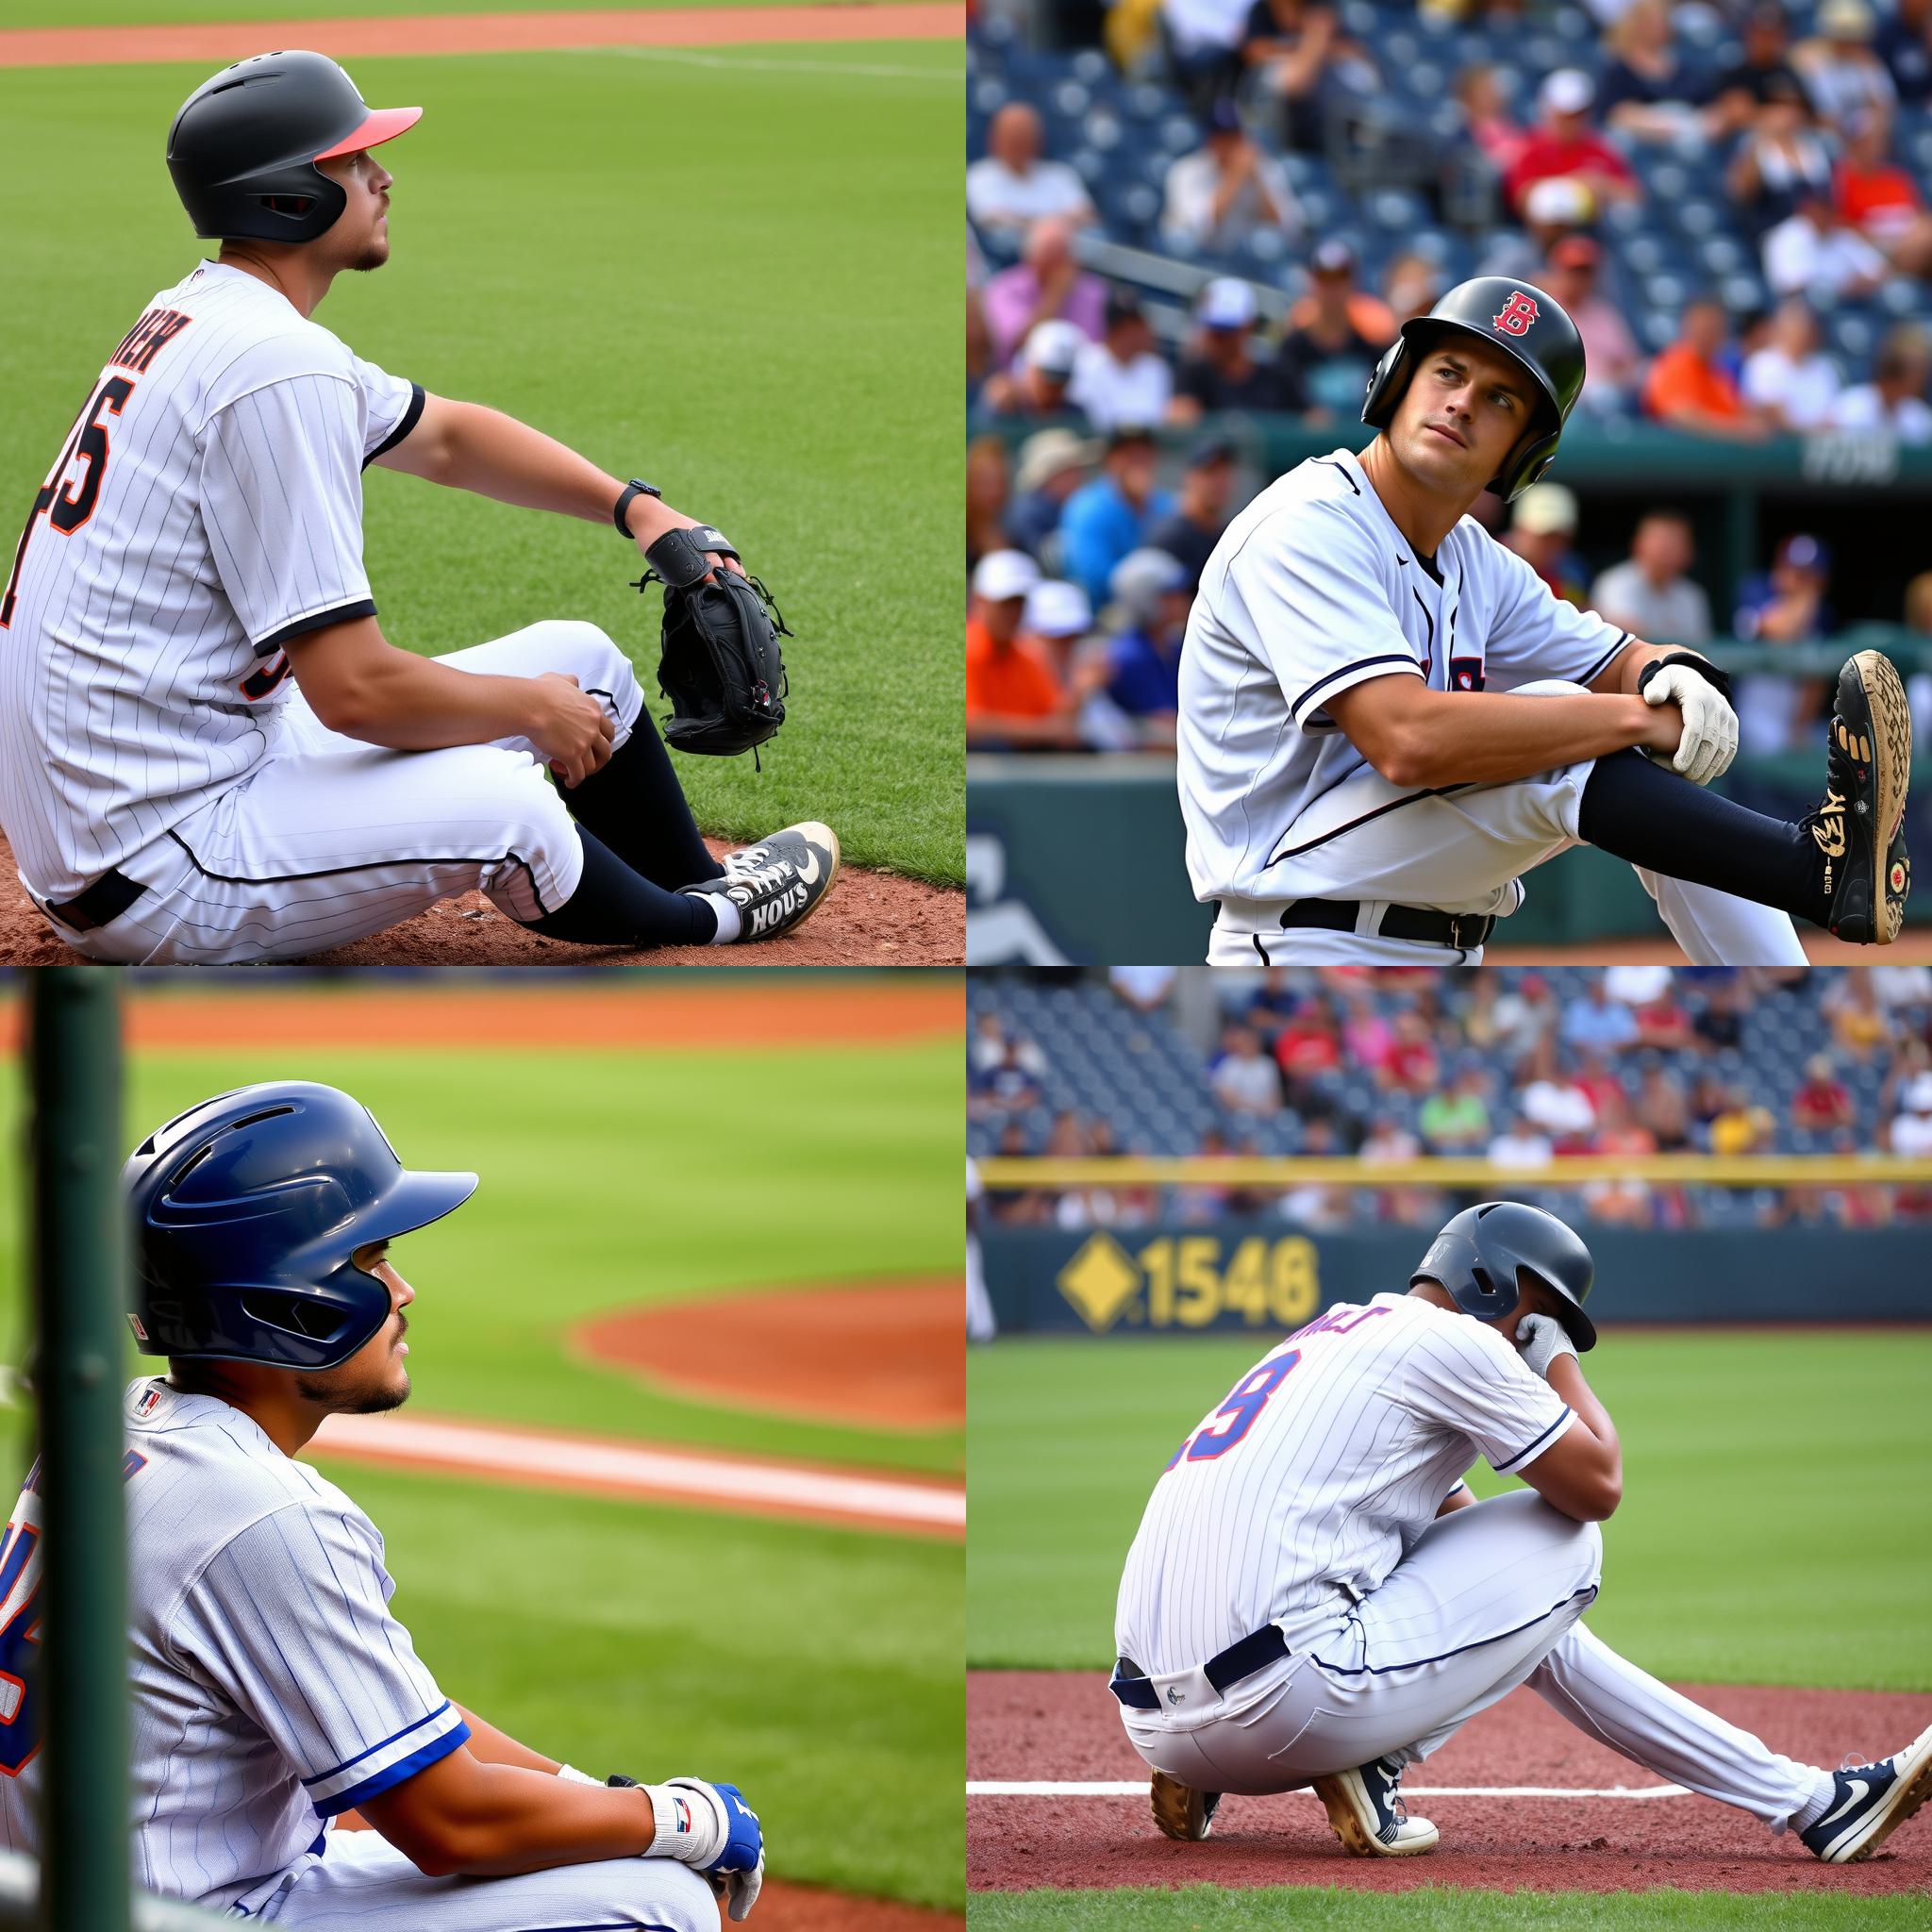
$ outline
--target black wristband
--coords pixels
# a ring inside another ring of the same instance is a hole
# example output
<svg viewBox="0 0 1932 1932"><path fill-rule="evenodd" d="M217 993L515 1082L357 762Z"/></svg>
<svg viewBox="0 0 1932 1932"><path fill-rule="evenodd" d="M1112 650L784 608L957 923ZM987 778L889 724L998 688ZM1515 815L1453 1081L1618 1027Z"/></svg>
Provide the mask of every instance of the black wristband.
<svg viewBox="0 0 1932 1932"><path fill-rule="evenodd" d="M613 522L619 533L628 538L632 537L625 521L627 511L634 499L641 494L661 499L661 491L652 484L632 478L616 501L613 511Z"/></svg>
<svg viewBox="0 0 1932 1932"><path fill-rule="evenodd" d="M607 1777L607 1786L614 1788L639 1787L640 1781L624 1774L614 1774Z"/></svg>
<svg viewBox="0 0 1932 1932"><path fill-rule="evenodd" d="M1729 703L1731 699L1731 681L1728 675L1708 659L1690 651L1672 651L1663 657L1650 660L1640 672L1637 694L1641 695L1652 676L1668 666L1681 664L1692 669L1707 682Z"/></svg>

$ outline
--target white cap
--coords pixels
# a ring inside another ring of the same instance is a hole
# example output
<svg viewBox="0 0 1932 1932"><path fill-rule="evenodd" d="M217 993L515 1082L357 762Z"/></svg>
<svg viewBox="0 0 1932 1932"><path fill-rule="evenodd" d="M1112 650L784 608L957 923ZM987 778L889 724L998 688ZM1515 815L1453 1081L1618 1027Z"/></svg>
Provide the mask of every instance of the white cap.
<svg viewBox="0 0 1932 1932"><path fill-rule="evenodd" d="M1873 10L1864 0L1824 0L1816 17L1818 32L1824 38L1852 41L1867 41L1874 37L1876 23Z"/></svg>
<svg viewBox="0 0 1932 1932"><path fill-rule="evenodd" d="M1040 581L1041 574L1035 561L1023 551L1005 549L988 553L982 557L973 575L972 591L975 596L990 602L1000 602L1026 596Z"/></svg>
<svg viewBox="0 0 1932 1932"><path fill-rule="evenodd" d="M1595 197L1588 184L1575 176L1550 176L1538 181L1530 188L1524 202L1526 221L1537 225L1587 225L1594 221L1596 210Z"/></svg>
<svg viewBox="0 0 1932 1932"><path fill-rule="evenodd" d="M1912 1112L1932 1112L1932 1072L1921 1072L1907 1084L1903 1096L1906 1107Z"/></svg>
<svg viewBox="0 0 1932 1932"><path fill-rule="evenodd" d="M1574 533L1577 527L1578 508L1576 498L1571 491L1559 483L1539 483L1524 491L1515 505L1511 527L1528 534Z"/></svg>
<svg viewBox="0 0 1932 1932"><path fill-rule="evenodd" d="M1078 353L1088 339L1077 325L1058 318L1040 322L1027 336L1022 354L1022 359L1027 366L1046 375L1064 377L1071 375Z"/></svg>
<svg viewBox="0 0 1932 1932"><path fill-rule="evenodd" d="M1021 625L1026 632L1056 639L1083 635L1092 627L1092 614L1088 595L1077 584L1057 579L1041 579L1027 595Z"/></svg>
<svg viewBox="0 0 1932 1932"><path fill-rule="evenodd" d="M1542 82L1538 94L1539 110L1544 113L1575 113L1585 111L1594 99L1593 85L1588 74L1578 68L1563 68L1551 73Z"/></svg>
<svg viewBox="0 0 1932 1932"><path fill-rule="evenodd" d="M1204 325L1212 328L1246 328L1253 325L1257 311L1254 289L1248 281L1239 277L1222 276L1210 280L1202 291L1198 307L1198 318Z"/></svg>

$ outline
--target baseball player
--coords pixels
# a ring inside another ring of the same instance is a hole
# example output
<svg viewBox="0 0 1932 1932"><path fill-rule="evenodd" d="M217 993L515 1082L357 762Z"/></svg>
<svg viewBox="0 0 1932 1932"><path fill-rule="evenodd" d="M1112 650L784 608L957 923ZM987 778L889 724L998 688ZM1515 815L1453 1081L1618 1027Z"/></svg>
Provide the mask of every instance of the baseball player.
<svg viewBox="0 0 1932 1932"><path fill-rule="evenodd" d="M448 1699L392 1612L381 1534L346 1494L295 1457L328 1414L387 1411L408 1399L408 1286L391 1258L391 1243L461 1206L477 1185L475 1174L407 1172L367 1109L331 1087L283 1081L248 1087L194 1107L144 1139L125 1168L138 1279L133 1328L142 1352L169 1357L169 1374L132 1382L125 1398L133 1717L134 1868L139 1884L263 1924L336 1932L521 1932L568 1926L717 1932L721 1896L733 1922L745 1919L763 1884L761 1828L736 1786L693 1778L598 1780L538 1754ZM34 1853L40 1731L29 1673L42 1506L37 1464L15 1507L0 1566L0 1845Z"/></svg>
<svg viewBox="0 0 1932 1932"><path fill-rule="evenodd" d="M1180 663L1178 777L1191 879L1198 900L1218 902L1209 962L1477 963L1493 924L1523 903L1523 874L1573 843L1591 843L1632 862L1689 959L1701 964L1802 963L1794 918L1860 943L1886 944L1898 934L1910 878L1902 825L1909 776L1911 721L1897 673L1878 653L1861 652L1845 665L1837 689L1823 803L1796 823L1756 813L1703 788L1730 765L1739 737L1725 675L1698 653L1649 643L1562 601L1468 513L1485 488L1510 501L1547 471L1585 379L1583 344L1570 317L1543 290L1501 276L1466 281L1402 329L1372 375L1362 418L1381 432L1358 457L1345 448L1304 462L1255 497L1225 530L1204 573Z"/></svg>
<svg viewBox="0 0 1932 1932"><path fill-rule="evenodd" d="M262 55L225 69L196 89L174 119L167 163L197 233L223 245L149 304L103 367L27 516L0 598L0 700L9 722L0 757L0 813L25 888L66 942L97 960L217 963L293 958L391 926L448 896L479 887L509 918L555 939L623 945L735 943L789 932L822 903L839 866L838 840L821 824L799 824L717 862L704 845L628 659L595 625L555 619L433 660L386 641L363 564L361 472L370 462L508 502L614 525L669 583L694 583L741 564L722 535L502 412L437 396L360 358L312 317L337 275L386 262L391 175L375 150L419 120L420 108L372 109L332 59L300 51Z"/></svg>
<svg viewBox="0 0 1932 1932"><path fill-rule="evenodd" d="M1618 1435L1577 1362L1597 1338L1584 1307L1594 1270L1587 1247L1561 1221L1531 1206L1490 1202L1453 1217L1424 1257L1407 1292L1334 1307L1267 1354L1182 1442L1156 1485L1126 1562L1117 1605L1115 1691L1130 1742L1153 1770L1151 1802L1159 1828L1177 1840L1208 1837L1222 1792L1272 1793L1312 1785L1346 1849L1359 1857L1413 1857L1438 1845L1437 1826L1407 1815L1398 1793L1401 1773L1524 1682L1579 1729L1664 1778L1748 1811L1831 1863L1864 1858L1932 1792L1932 1728L1890 1759L1831 1773L1782 1757L1612 1653L1578 1621L1601 1588L1603 1521L1622 1498ZM1529 1487L1477 1504L1462 1479L1478 1456Z"/></svg>

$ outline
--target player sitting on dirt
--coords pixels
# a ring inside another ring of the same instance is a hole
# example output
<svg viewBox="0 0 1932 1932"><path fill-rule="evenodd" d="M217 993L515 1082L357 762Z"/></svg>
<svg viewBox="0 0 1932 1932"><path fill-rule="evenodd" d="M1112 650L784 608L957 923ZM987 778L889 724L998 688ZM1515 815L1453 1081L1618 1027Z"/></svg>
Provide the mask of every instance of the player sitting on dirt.
<svg viewBox="0 0 1932 1932"><path fill-rule="evenodd" d="M1270 1794L1312 1785L1347 1850L1363 1857L1418 1856L1437 1847L1437 1826L1407 1815L1398 1793L1402 1772L1523 1682L1573 1724L1661 1777L1749 1812L1830 1863L1863 1859L1932 1792L1932 1727L1890 1759L1830 1773L1782 1757L1611 1652L1578 1621L1601 1587L1603 1521L1623 1495L1620 1441L1576 1358L1597 1340L1584 1307L1594 1268L1585 1243L1557 1217L1520 1203L1483 1203L1452 1218L1424 1256L1407 1292L1334 1307L1266 1355L1182 1443L1156 1485L1127 1559L1117 1603L1115 1691L1130 1742L1151 1768L1155 1821L1174 1839L1207 1838L1223 1793ZM1462 1478L1478 1456L1530 1488L1475 1503Z"/></svg>
<svg viewBox="0 0 1932 1932"><path fill-rule="evenodd" d="M475 1174L407 1172L368 1110L334 1088L290 1081L248 1087L193 1107L141 1142L124 1171L137 1272L134 1334L142 1353L169 1357L170 1375L134 1381L125 1394L136 1879L266 1925L395 1932L520 1932L566 1925L718 1932L720 1897L741 1922L763 1885L761 1827L735 1786L692 1778L597 1780L528 1749L445 1698L392 1613L381 1534L349 1497L295 1457L329 1414L388 1411L408 1399L407 1313L416 1295L389 1258L391 1241L451 1212L472 1194ZM31 1723L10 1722L0 1741L0 1843L29 1851L36 1845L40 1737ZM36 1464L11 1520L37 1539L42 1512ZM32 1597L39 1557L33 1541L9 1603Z"/></svg>
<svg viewBox="0 0 1932 1932"><path fill-rule="evenodd" d="M371 109L333 60L291 51L238 62L194 91L169 133L168 165L199 235L223 238L220 254L157 296L109 357L33 504L0 599L0 686L12 734L0 766L0 811L23 885L67 944L100 961L213 963L287 960L383 930L474 888L540 935L597 945L722 944L777 937L808 917L833 885L840 847L827 826L808 821L716 861L705 846L627 657L592 623L552 619L436 659L392 646L382 634L363 561L361 471L373 462L447 486L618 527L669 581L741 567L723 536L505 413L432 395L358 358L311 316L341 271L372 271L389 260L389 173L373 151L415 123L420 108Z"/></svg>
<svg viewBox="0 0 1932 1932"><path fill-rule="evenodd" d="M1491 276L1465 283L1404 327L1373 375L1362 418L1381 431L1359 458L1345 448L1303 463L1256 497L1225 531L1203 575L1181 660L1178 779L1195 897L1219 904L1209 963L1474 963L1496 921L1522 905L1522 874L1574 843L1591 843L1634 864L1688 958L1699 964L1803 964L1793 917L1858 942L1887 944L1898 935L1910 879L1903 832L1913 734L1903 686L1884 657L1861 651L1841 671L1829 732L1826 796L1796 823L1758 814L1703 788L1730 765L1739 739L1725 675L1699 654L1646 642L1560 600L1469 513L1485 488L1511 500L1547 470L1585 378L1581 338L1556 300L1530 285Z"/></svg>

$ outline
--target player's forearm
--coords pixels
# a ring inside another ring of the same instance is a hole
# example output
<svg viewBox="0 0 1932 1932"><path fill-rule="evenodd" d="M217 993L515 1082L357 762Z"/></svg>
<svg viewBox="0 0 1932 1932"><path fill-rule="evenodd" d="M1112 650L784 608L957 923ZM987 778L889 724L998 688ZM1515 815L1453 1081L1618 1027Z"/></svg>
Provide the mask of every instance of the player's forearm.
<svg viewBox="0 0 1932 1932"><path fill-rule="evenodd" d="M555 1775L560 1767L558 1762L547 1758L501 1731L463 1707L456 1706L470 1727L469 1750L482 1762L517 1766Z"/></svg>
<svg viewBox="0 0 1932 1932"><path fill-rule="evenodd" d="M382 656L320 702L311 694L310 701L325 724L349 737L393 750L430 750L525 735L532 720L533 680L459 671L391 646Z"/></svg>
<svg viewBox="0 0 1932 1932"><path fill-rule="evenodd" d="M1600 694L1637 695L1639 679L1645 664L1680 651L1685 647L1654 644L1634 639L1591 684L1590 690Z"/></svg>
<svg viewBox="0 0 1932 1932"><path fill-rule="evenodd" d="M1651 708L1636 696L1590 694L1528 696L1502 693L1419 692L1405 720L1369 743L1356 742L1385 779L1399 786L1425 788L1456 784L1508 782L1640 744L1674 749L1680 720L1674 707Z"/></svg>
<svg viewBox="0 0 1932 1932"><path fill-rule="evenodd" d="M401 1849L431 1875L504 1876L571 1863L640 1856L649 1849L656 1834L652 1803L641 1787L594 1787L514 1765L482 1763L465 1782L463 1803L439 1816L428 1844L404 1844Z"/></svg>
<svg viewBox="0 0 1932 1932"><path fill-rule="evenodd" d="M1559 1354L1551 1364L1549 1383L1553 1391L1574 1410L1579 1421L1604 1447L1607 1455L1609 1472L1621 1485L1621 1443L1608 1413L1585 1379L1576 1357Z"/></svg>

